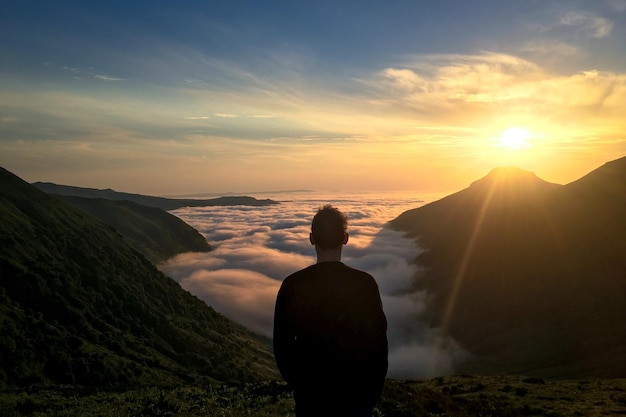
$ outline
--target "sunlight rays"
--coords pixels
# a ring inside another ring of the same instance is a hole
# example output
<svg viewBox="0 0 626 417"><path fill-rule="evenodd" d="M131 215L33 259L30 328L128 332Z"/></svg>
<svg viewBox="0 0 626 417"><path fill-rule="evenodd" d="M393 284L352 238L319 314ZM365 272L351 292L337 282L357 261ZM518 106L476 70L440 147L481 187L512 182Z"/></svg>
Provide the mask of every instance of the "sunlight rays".
<svg viewBox="0 0 626 417"><path fill-rule="evenodd" d="M442 336L448 333L448 327L455 308L459 292L465 278L468 265L472 257L477 239L485 219L486 213L492 199L497 186L497 182L493 182L489 189L486 197L482 203L475 223L473 229L457 271L452 281L452 287L444 310L444 314L441 321L440 330Z"/></svg>

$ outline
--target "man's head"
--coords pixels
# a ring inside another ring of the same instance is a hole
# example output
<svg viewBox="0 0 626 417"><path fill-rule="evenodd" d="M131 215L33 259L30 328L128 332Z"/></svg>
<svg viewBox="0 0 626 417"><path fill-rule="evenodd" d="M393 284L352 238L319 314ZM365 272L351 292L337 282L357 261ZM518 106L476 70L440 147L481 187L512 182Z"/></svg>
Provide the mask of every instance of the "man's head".
<svg viewBox="0 0 626 417"><path fill-rule="evenodd" d="M326 250L336 249L347 243L348 238L347 227L347 217L340 211L329 204L319 208L312 222L310 239L312 243L316 245L319 249Z"/></svg>

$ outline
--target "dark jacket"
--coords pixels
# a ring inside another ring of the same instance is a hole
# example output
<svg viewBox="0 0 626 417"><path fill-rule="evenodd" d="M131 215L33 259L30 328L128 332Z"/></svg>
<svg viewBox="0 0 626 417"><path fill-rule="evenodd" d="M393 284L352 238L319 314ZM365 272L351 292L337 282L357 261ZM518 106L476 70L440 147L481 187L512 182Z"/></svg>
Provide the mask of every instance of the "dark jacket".
<svg viewBox="0 0 626 417"><path fill-rule="evenodd" d="M381 395L388 366L387 322L383 311L378 286L371 275L349 267L340 262L323 262L311 266L291 275L284 280L278 294L275 309L273 342L276 361L283 378L293 387L297 410L340 406L372 408Z"/></svg>

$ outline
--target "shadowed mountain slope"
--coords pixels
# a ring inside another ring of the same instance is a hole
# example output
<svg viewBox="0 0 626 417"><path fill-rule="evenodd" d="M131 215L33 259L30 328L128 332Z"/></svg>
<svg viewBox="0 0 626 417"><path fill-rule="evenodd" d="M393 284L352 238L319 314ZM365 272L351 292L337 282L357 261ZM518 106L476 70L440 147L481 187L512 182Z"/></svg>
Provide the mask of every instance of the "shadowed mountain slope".
<svg viewBox="0 0 626 417"><path fill-rule="evenodd" d="M39 189L47 193L65 196L72 196L90 198L96 198L120 201L130 201L145 206L159 208L166 211L173 210L183 207L226 206L246 205L247 206L260 206L278 204L278 202L269 199L259 200L255 198L246 196L236 196L222 197L211 199L183 199L167 198L120 192L115 191L111 189L96 189L80 187L61 185L44 182L38 182L31 184Z"/></svg>
<svg viewBox="0 0 626 417"><path fill-rule="evenodd" d="M143 384L174 385L182 382L239 381L257 381L277 377L269 340L253 333L219 314L160 272L144 257L132 248L119 233L85 213L33 187L0 167L0 335L0 385L24 385L42 382L75 383L86 385L121 384Z"/></svg>
<svg viewBox="0 0 626 417"><path fill-rule="evenodd" d="M416 261L423 269L415 285L429 294L432 323L458 340L463 347L476 355L472 370L506 372L532 372L558 376L588 374L612 376L626 375L626 323L623 319L626 312L626 157L608 163L575 182L564 186L547 183L531 173L512 168L496 169L464 190L422 207L404 213L391 222L392 227L408 232L425 251L417 256Z"/></svg>
<svg viewBox="0 0 626 417"><path fill-rule="evenodd" d="M212 249L204 237L195 229L177 217L159 208L143 206L134 202L66 196L59 196L63 200L89 214L120 232L134 248L156 264L165 260L177 254L185 252L207 252Z"/></svg>

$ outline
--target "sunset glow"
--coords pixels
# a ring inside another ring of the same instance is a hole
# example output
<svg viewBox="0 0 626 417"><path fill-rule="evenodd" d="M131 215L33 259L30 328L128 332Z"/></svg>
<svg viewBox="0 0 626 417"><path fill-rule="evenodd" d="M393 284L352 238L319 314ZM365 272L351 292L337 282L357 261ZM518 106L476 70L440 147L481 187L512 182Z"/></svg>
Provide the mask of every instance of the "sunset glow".
<svg viewBox="0 0 626 417"><path fill-rule="evenodd" d="M527 129L519 127L512 127L503 132L499 140L499 145L514 149L526 148L530 146L529 140L532 136L530 132Z"/></svg>
<svg viewBox="0 0 626 417"><path fill-rule="evenodd" d="M570 4L553 0L532 6L523 2L482 3L469 10L460 10L458 3L444 1L427 7L419 2L405 1L363 7L362 3L284 2L270 6L256 2L206 3L135 2L104 7L97 2L69 2L62 10L64 24L58 24L60 8L44 4L35 11L17 4L3 9L0 80L0 165L31 182L40 181L158 195L210 192L252 193L284 189L359 190L457 191L502 163L515 164L551 182L567 184L606 162L626 155L626 57L622 51L626 30L626 4L621 0Z"/></svg>

